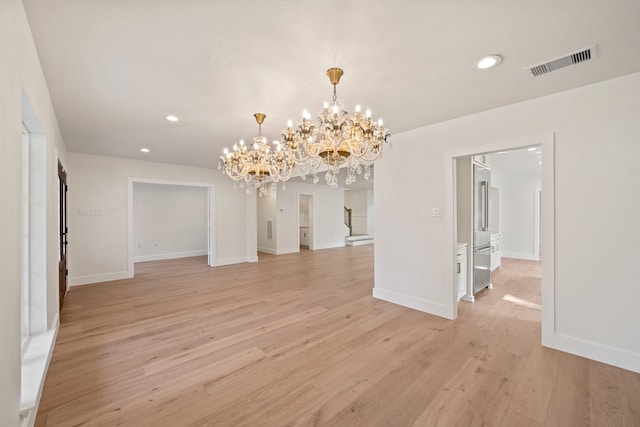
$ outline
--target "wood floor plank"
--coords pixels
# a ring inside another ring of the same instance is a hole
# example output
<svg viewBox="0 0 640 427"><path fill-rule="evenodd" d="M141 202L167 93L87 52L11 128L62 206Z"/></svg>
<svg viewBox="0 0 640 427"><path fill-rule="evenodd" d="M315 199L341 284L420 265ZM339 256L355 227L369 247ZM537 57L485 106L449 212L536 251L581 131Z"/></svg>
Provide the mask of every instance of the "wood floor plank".
<svg viewBox="0 0 640 427"><path fill-rule="evenodd" d="M597 426L633 426L633 416L632 409L629 403L630 396L627 395L627 390L621 369L593 361L589 361L590 367L590 394L592 398L591 409L591 415L592 425ZM638 396L636 396L631 399L638 399Z"/></svg>
<svg viewBox="0 0 640 427"><path fill-rule="evenodd" d="M274 256L260 253L260 262L209 268L205 256L136 264L136 278L71 288L61 315L61 325L39 408L36 426L161 426L291 426L493 426L592 425L640 425L640 375L544 348L540 344L540 262L505 259L492 277L493 289L480 292L475 303L459 302L459 317L453 322L373 298L373 245Z"/></svg>
<svg viewBox="0 0 640 427"><path fill-rule="evenodd" d="M250 402L252 407L264 408L263 415L274 401L279 399L277 391L300 387L305 387L310 384L317 388L323 388L323 382L317 378L323 376L331 376L330 372L345 366L353 367L349 359L355 351L363 353L361 362L365 364L370 363L370 357L363 352L378 354L390 350L397 350L397 346L389 339L399 327L405 324L406 320L392 321L356 336L352 334L338 338L347 339L342 345L327 345L327 352L320 351L319 357L309 354L290 355L287 359L289 368L281 372L272 381L249 393L244 390L240 402ZM233 421L237 423L246 418L242 405L237 405L238 400L227 403L229 406L213 414L209 414L205 417L207 421L214 421L221 423ZM417 322L411 326L415 330L421 329ZM412 316L420 316L420 313L412 313ZM410 341L401 343L407 345L413 343ZM291 368L290 363L294 364L296 368ZM387 361L392 357L387 356Z"/></svg>
<svg viewBox="0 0 640 427"><path fill-rule="evenodd" d="M632 415L634 426L640 426L640 374L632 374L624 373L624 379L627 392L627 395Z"/></svg>
<svg viewBox="0 0 640 427"><path fill-rule="evenodd" d="M506 416L507 411L526 365L528 359L505 350L500 356L497 364L491 370L481 392L476 393L462 417L457 424L458 427L499 427Z"/></svg>
<svg viewBox="0 0 640 427"><path fill-rule="evenodd" d="M521 380L511 401L510 408L516 412L542 424L545 422L549 406L550 398L556 376L558 361L558 352L554 350L535 346L530 356Z"/></svg>
<svg viewBox="0 0 640 427"><path fill-rule="evenodd" d="M561 427L569 425L572 426L583 426L587 427L591 425L590 412L589 379L589 360L572 356L566 353L559 353L559 359L556 377L551 396L550 403L545 425Z"/></svg>
<svg viewBox="0 0 640 427"><path fill-rule="evenodd" d="M501 425L503 427L543 427L543 423L530 418L510 408L509 408L506 413ZM568 424L567 427L571 427Z"/></svg>

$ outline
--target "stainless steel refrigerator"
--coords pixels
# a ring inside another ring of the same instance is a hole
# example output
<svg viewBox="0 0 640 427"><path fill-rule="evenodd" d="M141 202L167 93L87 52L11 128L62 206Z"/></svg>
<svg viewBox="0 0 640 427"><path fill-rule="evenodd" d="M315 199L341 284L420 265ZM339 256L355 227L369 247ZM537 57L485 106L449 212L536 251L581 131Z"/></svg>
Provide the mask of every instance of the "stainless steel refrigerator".
<svg viewBox="0 0 640 427"><path fill-rule="evenodd" d="M474 274L473 280L474 284L473 289L474 294L490 285L491 281L490 260L490 254L491 250L490 241L490 224L489 226L490 212L489 193L491 185L491 173L488 168L474 163L473 216L474 231L473 236L473 252Z"/></svg>

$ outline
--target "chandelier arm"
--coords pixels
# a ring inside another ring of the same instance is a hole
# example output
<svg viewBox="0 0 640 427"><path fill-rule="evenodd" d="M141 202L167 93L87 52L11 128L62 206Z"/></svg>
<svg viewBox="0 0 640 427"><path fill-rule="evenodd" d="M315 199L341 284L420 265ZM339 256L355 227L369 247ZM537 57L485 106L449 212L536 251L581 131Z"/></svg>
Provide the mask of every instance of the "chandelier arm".
<svg viewBox="0 0 640 427"><path fill-rule="evenodd" d="M314 122L310 119L311 115L305 109L301 120L294 129L290 121L273 149L262 134L261 126L266 116L261 113L254 114L258 127L258 136L253 139L253 145L246 145L241 140L239 145L234 145L232 153L224 149L224 156L220 157L218 168L235 182L247 183L247 193L250 193L250 187L256 187L260 196L267 193L265 181L272 180L274 192L278 181L284 182L297 173L314 175L314 184L318 179L316 173L321 163L328 165L327 182L332 188L338 186L336 175L341 167L347 167L346 185L356 181L356 174L361 174L364 166L366 179L369 174L369 168L375 160L381 156L385 143L391 148L390 135L382 125L382 121L372 122L370 109L362 114L358 105L355 113L349 114L337 100L337 86L344 71L338 68L330 68L327 72L333 91L332 103L326 103Z"/></svg>

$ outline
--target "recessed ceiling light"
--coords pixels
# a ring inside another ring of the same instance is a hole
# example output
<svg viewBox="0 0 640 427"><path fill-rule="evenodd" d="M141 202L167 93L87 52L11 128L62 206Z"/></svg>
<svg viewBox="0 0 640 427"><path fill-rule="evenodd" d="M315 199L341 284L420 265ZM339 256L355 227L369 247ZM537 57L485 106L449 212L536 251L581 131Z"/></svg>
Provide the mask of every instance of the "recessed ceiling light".
<svg viewBox="0 0 640 427"><path fill-rule="evenodd" d="M144 153L149 153L150 151L150 149L148 148L140 148L140 151Z"/></svg>
<svg viewBox="0 0 640 427"><path fill-rule="evenodd" d="M488 69L494 67L498 65L502 62L502 57L499 55L488 55L478 60L474 63L474 67L481 70Z"/></svg>
<svg viewBox="0 0 640 427"><path fill-rule="evenodd" d="M177 117L173 115L168 115L167 117L166 115L166 120L167 120L171 122L177 122L179 120L178 117Z"/></svg>
<svg viewBox="0 0 640 427"><path fill-rule="evenodd" d="M538 149L535 147L531 147L526 150L528 151L535 151Z"/></svg>

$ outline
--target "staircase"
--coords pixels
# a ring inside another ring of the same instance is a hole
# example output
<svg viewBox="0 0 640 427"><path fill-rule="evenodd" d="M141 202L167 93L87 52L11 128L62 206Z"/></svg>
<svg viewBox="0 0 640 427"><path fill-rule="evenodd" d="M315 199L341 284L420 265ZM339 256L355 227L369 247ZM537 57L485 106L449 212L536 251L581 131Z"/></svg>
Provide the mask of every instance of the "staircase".
<svg viewBox="0 0 640 427"><path fill-rule="evenodd" d="M374 243L373 236L369 235L353 235L352 213L352 209L350 209L345 206L344 209L344 224L348 227L349 231L349 235L345 239L345 244L348 246L356 246L370 244Z"/></svg>
<svg viewBox="0 0 640 427"><path fill-rule="evenodd" d="M357 235L355 236L351 236L345 237L345 244L348 246L357 246L369 244L373 244L374 242L374 237L370 235Z"/></svg>
<svg viewBox="0 0 640 427"><path fill-rule="evenodd" d="M352 235L352 209L350 209L345 206L344 209L344 221L345 225L349 228L349 237L353 236Z"/></svg>

